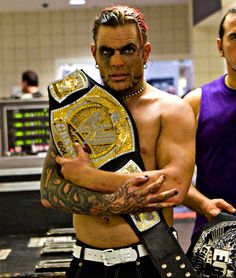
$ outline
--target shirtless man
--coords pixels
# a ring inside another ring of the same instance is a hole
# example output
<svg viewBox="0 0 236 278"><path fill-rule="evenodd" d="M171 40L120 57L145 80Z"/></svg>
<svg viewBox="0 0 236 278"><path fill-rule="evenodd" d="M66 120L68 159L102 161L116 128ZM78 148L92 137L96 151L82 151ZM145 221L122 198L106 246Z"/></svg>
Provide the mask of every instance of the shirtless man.
<svg viewBox="0 0 236 278"><path fill-rule="evenodd" d="M115 91L119 97L123 98L135 122L138 133L142 158L147 171L133 174L124 174L116 172L109 172L95 169L81 146L77 145L78 157L71 159L60 157L52 142L45 161L41 184L41 197L43 206L61 209L73 213L73 221L78 241L77 245L88 247L92 249L116 249L133 246L137 248L140 240L122 216L122 214L140 211L151 211L163 209L163 214L170 227L173 225L173 206L182 203L190 185L194 166L194 117L190 107L179 98L159 90L147 84L144 79L144 68L151 50L151 45L147 40L147 26L142 15L139 11L123 6L105 8L95 21L93 31L94 44L90 47L105 86ZM82 254L73 259L71 266L67 273L67 277L131 277L159 277L149 257L138 251L138 259L134 261L110 266L84 259ZM58 163L61 167L58 172Z"/></svg>

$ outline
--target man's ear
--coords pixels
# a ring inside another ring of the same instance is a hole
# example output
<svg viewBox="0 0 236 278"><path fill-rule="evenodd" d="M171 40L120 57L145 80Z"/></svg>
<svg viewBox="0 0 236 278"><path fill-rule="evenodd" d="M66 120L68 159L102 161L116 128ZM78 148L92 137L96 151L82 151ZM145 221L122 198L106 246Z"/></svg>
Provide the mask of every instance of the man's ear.
<svg viewBox="0 0 236 278"><path fill-rule="evenodd" d="M223 43L222 39L218 38L217 39L217 46L219 53L221 57L224 57L223 44Z"/></svg>
<svg viewBox="0 0 236 278"><path fill-rule="evenodd" d="M95 58L96 54L96 48L95 44L91 44L91 52L94 58Z"/></svg>
<svg viewBox="0 0 236 278"><path fill-rule="evenodd" d="M151 50L151 45L148 41L144 46L143 57L144 60L144 64L146 64L148 60Z"/></svg>

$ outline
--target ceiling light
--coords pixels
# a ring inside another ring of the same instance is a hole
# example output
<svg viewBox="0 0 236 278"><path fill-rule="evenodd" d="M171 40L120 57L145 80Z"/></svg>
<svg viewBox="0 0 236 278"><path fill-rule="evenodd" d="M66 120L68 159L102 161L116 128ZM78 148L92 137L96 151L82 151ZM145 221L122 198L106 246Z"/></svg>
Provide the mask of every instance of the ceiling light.
<svg viewBox="0 0 236 278"><path fill-rule="evenodd" d="M86 4L86 0L69 0L69 4L72 5L82 5Z"/></svg>

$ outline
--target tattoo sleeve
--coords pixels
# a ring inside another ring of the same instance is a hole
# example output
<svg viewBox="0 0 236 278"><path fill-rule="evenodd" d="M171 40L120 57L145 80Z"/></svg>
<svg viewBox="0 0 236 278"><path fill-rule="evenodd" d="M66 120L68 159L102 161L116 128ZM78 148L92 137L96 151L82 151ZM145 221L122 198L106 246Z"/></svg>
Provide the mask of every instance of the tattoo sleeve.
<svg viewBox="0 0 236 278"><path fill-rule="evenodd" d="M58 153L53 143L51 143L45 160L41 180L41 198L42 204L47 207L51 207L64 210L73 213L78 214L82 214L99 215L111 213L110 208L110 198L106 198L110 194L104 194L90 190L82 188L64 179L60 172L58 165L55 161L55 158Z"/></svg>
<svg viewBox="0 0 236 278"><path fill-rule="evenodd" d="M166 194L161 194L155 198L156 206L147 206L146 196L150 193L150 190L140 190L139 187L130 186L128 179L116 192L110 194L106 194L86 189L72 183L65 179L61 174L55 159L57 152L53 143L51 143L44 164L41 180L41 201L44 206L60 209L76 214L96 215L123 214L132 212L132 213L150 210L151 211L161 208L160 202L174 195L173 192ZM152 199L149 198L151 203L153 203ZM159 182L163 183L164 179Z"/></svg>

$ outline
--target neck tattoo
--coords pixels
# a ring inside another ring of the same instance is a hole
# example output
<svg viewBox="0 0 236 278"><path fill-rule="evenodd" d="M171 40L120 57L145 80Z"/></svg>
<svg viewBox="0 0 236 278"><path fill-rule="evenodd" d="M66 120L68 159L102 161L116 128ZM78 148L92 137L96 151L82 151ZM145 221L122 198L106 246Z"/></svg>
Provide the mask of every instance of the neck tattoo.
<svg viewBox="0 0 236 278"><path fill-rule="evenodd" d="M145 80L141 88L133 92L131 92L128 94L120 97L121 100L123 100L133 97L142 93L145 89L147 83Z"/></svg>

